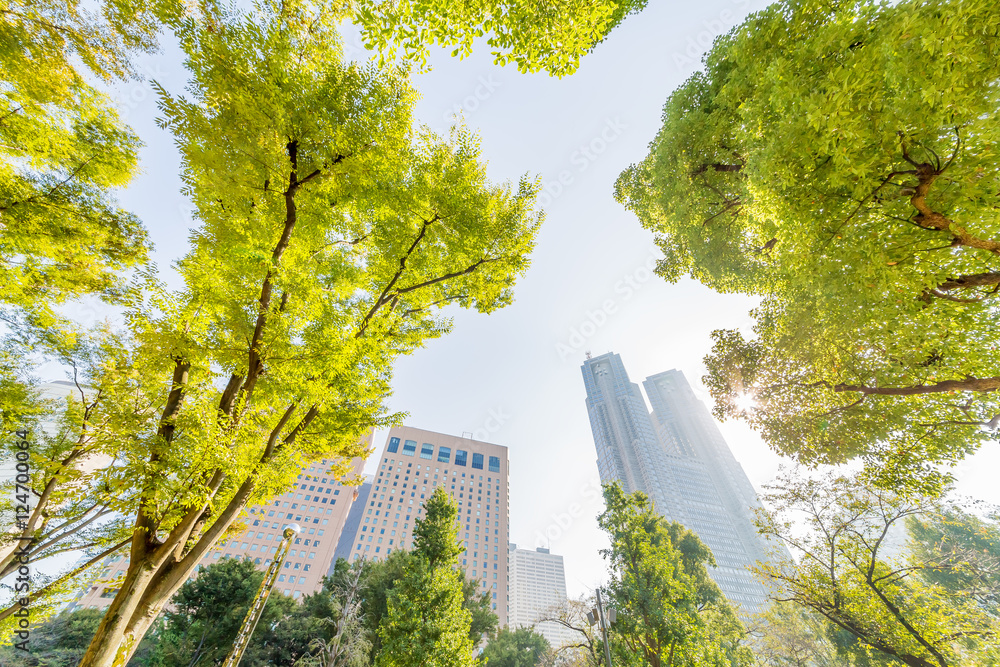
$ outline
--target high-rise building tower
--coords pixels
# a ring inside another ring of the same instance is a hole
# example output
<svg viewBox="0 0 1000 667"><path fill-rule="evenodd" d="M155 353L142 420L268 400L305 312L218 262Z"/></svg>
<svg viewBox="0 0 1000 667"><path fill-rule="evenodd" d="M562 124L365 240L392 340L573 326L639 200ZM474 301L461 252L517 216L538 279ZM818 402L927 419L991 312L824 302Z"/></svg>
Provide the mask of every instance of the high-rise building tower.
<svg viewBox="0 0 1000 667"><path fill-rule="evenodd" d="M579 634L559 623L539 620L553 615L565 606L567 599L563 556L551 554L548 549L538 548L534 550L520 549L513 542L509 546L510 576L510 602L509 625L513 627L532 627L546 638L553 648L559 648L567 644L579 641Z"/></svg>
<svg viewBox="0 0 1000 667"><path fill-rule="evenodd" d="M711 548L718 566L709 572L730 601L746 612L758 611L766 604L766 591L746 568L758 560L767 560L770 546L757 532L753 523L753 508L759 506L755 491L705 406L697 399L681 371L673 370L647 377L644 386L654 411L650 415L637 385L630 382L619 355L611 353L587 359L582 367L587 394L586 402L597 449L601 483L619 480L627 492L641 491L650 497L658 513L691 529Z"/></svg>
<svg viewBox="0 0 1000 667"><path fill-rule="evenodd" d="M372 488L351 552L351 561L363 558L378 560L387 556L394 550L412 548L414 522L423 515L423 504L438 487L443 487L458 504L459 534L466 550L459 557L467 578L481 581L482 590L490 592L501 627L508 623L508 449L502 446L405 426L391 429L379 461Z"/></svg>

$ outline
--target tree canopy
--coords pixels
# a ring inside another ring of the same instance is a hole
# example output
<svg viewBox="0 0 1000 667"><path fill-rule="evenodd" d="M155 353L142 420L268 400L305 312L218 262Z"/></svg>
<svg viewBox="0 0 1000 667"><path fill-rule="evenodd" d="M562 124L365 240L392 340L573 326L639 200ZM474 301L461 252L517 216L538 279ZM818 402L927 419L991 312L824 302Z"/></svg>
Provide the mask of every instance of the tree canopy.
<svg viewBox="0 0 1000 667"><path fill-rule="evenodd" d="M41 318L41 326L52 326L52 305L89 294L116 298L124 284L122 271L144 263L149 246L145 230L135 216L117 206L113 191L127 184L136 171L139 140L118 115L108 97L93 86L94 76L107 82L131 74L131 55L153 48L160 21L176 18L176 8L165 2L141 3L129 1L100 4L96 11L81 7L79 2L26 2L14 0L0 14L0 79L5 83L0 98L0 265L0 304L7 320L13 308Z"/></svg>
<svg viewBox="0 0 1000 667"><path fill-rule="evenodd" d="M545 637L528 627L519 627L515 629L503 628L490 641L483 650L482 654L487 664L493 667L539 667L547 663L551 648Z"/></svg>
<svg viewBox="0 0 1000 667"><path fill-rule="evenodd" d="M361 455L367 430L395 419L384 409L393 360L448 330L451 321L436 314L447 303L488 313L511 302L513 282L525 271L541 217L531 211L537 185L526 178L516 185L489 183L476 139L460 128L446 139L414 127L411 110L416 95L402 72L343 62L335 14L311 5L260 2L247 13L218 9L178 28L192 78L188 98L161 91L162 124L175 133L183 160L183 179L199 220L188 254L177 264L185 286L173 293L151 280L142 286L143 300L129 310L125 330L101 330L80 380L90 389L92 451L107 456L97 468L95 487L105 489L113 510L133 520L129 569L82 665L97 665L128 658L158 612L217 540L241 528L240 513L286 487L304 461Z"/></svg>
<svg viewBox="0 0 1000 667"><path fill-rule="evenodd" d="M915 667L942 667L979 664L995 651L1000 619L994 606L999 583L994 573L1000 562L1000 551L981 548L983 543L967 536L981 532L996 533L996 525L983 532L984 521L968 516L936 498L903 495L866 484L863 479L828 474L814 479L787 472L768 488L763 500L775 510L761 515L759 526L764 534L782 539L798 557L798 561L759 565L757 571L773 583L774 599L808 608L854 640L836 637L839 651L854 658L873 654ZM916 529L914 547L906 549L906 524Z"/></svg>
<svg viewBox="0 0 1000 667"><path fill-rule="evenodd" d="M716 400L716 415L745 417L778 450L812 463L867 458L885 484L939 485L942 479L926 474L926 462L953 462L994 436L1000 420L1000 370L994 337L1000 281L998 109L1000 105L1000 32L994 4L988 0L906 0L894 4L863 0L786 0L761 11L715 43L699 71L669 96L662 125L646 159L621 173L615 195L655 233L665 255L656 270L670 281L688 274L716 290L760 296L752 337L733 331L717 331L706 380Z"/></svg>
<svg viewBox="0 0 1000 667"><path fill-rule="evenodd" d="M617 610L617 618L611 629L611 644L617 659L616 664L658 667L671 667L683 665L707 665L733 667L751 664L752 655L743 642L745 631L735 612L708 573L707 567L716 565L710 549L692 532L676 522L668 522L656 512L646 496L640 492L627 495L617 481L604 487L606 509L598 518L599 525L610 537L610 547L602 552L611 570L608 605Z"/></svg>
<svg viewBox="0 0 1000 667"><path fill-rule="evenodd" d="M640 12L648 0L560 0L548 3L539 3L522 0L505 0L501 2L456 2L452 0L418 3L396 0L364 0L358 3L350 19L360 27L367 46L391 59L401 52L407 61L425 63L431 45L452 48L452 55L469 55L476 39L484 37L496 62L502 65L512 63L522 72L544 71L556 76L571 74L578 68L581 57L590 51L629 15Z"/></svg>
<svg viewBox="0 0 1000 667"><path fill-rule="evenodd" d="M464 575L458 566L458 554L462 552L458 536L457 507L441 486L437 487L426 504L425 517L416 519L414 547L408 569L387 596L387 613L377 629L382 648L374 663L378 667L472 667L476 662L473 656L473 641L470 635L472 614L465 608L463 590Z"/></svg>

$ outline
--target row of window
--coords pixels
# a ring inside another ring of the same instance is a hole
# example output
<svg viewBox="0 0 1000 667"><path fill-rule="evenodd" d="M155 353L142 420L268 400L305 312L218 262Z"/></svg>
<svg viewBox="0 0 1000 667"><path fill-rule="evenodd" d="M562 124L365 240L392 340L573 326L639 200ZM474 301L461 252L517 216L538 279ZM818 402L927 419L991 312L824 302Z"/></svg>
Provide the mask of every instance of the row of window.
<svg viewBox="0 0 1000 667"><path fill-rule="evenodd" d="M434 446L429 443L422 443L418 457L432 461L434 457ZM404 440L402 444L402 454L409 456L415 456L417 448L417 442L413 440ZM437 462L451 463L451 447L439 446L437 456ZM456 450L454 462L456 466L468 466L468 454L467 450ZM484 455L479 453L472 453L471 467L480 470L484 469ZM500 472L500 458L495 456L488 456L488 469L492 472ZM389 440L388 453L399 453L401 438L393 437Z"/></svg>

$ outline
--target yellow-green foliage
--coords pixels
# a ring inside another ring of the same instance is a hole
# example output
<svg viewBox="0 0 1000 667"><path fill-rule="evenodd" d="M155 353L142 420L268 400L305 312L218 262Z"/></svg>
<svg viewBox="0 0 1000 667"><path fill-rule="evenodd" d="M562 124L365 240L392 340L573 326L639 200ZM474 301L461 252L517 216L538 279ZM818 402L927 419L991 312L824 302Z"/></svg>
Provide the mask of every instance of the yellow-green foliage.
<svg viewBox="0 0 1000 667"><path fill-rule="evenodd" d="M717 414L745 417L774 448L809 462L838 462L861 456L885 484L940 485L940 478L925 471L926 461L953 462L973 450L997 427L1000 410L1000 357L996 348L997 295L1000 290L1000 23L993 0L906 0L894 3L865 0L791 0L768 7L716 42L704 65L666 101L663 125L646 159L620 175L616 194L657 236L666 255L658 271L672 281L687 273L715 289L761 296L752 340L734 331L716 332L707 381L717 400Z"/></svg>

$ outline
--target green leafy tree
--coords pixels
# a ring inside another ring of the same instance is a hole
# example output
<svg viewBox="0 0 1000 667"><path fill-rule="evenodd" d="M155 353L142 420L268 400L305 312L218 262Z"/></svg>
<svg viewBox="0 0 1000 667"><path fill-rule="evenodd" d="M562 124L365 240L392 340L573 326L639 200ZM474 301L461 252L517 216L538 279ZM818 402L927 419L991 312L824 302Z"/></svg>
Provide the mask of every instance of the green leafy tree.
<svg viewBox="0 0 1000 667"><path fill-rule="evenodd" d="M939 522L945 507L935 498L906 496L866 485L862 479L828 475L815 479L784 472L763 497L773 513L762 513L759 527L763 533L784 541L800 560L758 566L758 572L772 583L775 599L804 607L835 625L839 632L828 634L841 652L857 664L887 664L881 655L913 667L947 667L951 665L990 664L977 662L995 647L1000 620L994 610L982 604L984 591L980 577L971 575L984 563L974 548L920 547L908 554L903 550L904 524L907 520ZM936 582L944 578L956 585L950 589ZM804 522L798 529L792 519ZM862 660L875 656L876 662Z"/></svg>
<svg viewBox="0 0 1000 667"><path fill-rule="evenodd" d="M134 520L128 571L81 665L87 667L127 661L159 611L219 539L243 528L238 519L248 505L263 502L286 487L304 461L361 455L368 430L394 420L384 409L393 359L448 331L449 321L435 314L446 303L489 312L511 302L513 282L526 268L540 218L530 212L538 185L524 180L516 187L489 184L475 139L457 130L448 141L414 128L410 112L415 96L403 74L342 62L334 15L312 5L258 3L247 15L217 9L179 31L192 77L190 100L162 94L163 123L176 133L184 164L183 178L202 224L192 233L192 251L177 264L185 287L175 294L149 284L147 302L129 315L128 328L89 371L86 383L101 390L101 409L114 423L98 436L117 459L100 474L111 490L134 489L136 494L114 508Z"/></svg>
<svg viewBox="0 0 1000 667"><path fill-rule="evenodd" d="M948 507L938 515L908 518L906 525L911 541L911 550L917 558L927 561L943 561L947 567L930 568L920 573L927 582L944 587L955 595L971 596L982 606L1000 612L1000 515L994 510L984 516L977 516L958 507Z"/></svg>
<svg viewBox="0 0 1000 667"><path fill-rule="evenodd" d="M16 547L26 547L36 565L61 552L82 549L94 557L93 562L54 578L39 577L31 598L36 620L51 612L84 571L110 552L118 525L98 536L108 510L99 495L69 500L55 487L67 483L83 484L75 468L86 456L87 446L65 428L54 438L42 431L41 421L54 416L64 422L75 420L61 405L52 406L37 395L37 379L25 371L43 360L63 361L81 346L75 325L59 315L59 306L70 300L91 296L119 304L126 300L129 271L143 267L150 246L145 231L135 216L119 207L114 194L136 174L139 140L118 115L110 99L93 85L119 83L135 74L131 60L136 54L153 50L162 23L176 23L182 4L169 0L93 3L11 0L0 9L0 205L0 316L4 327L0 366L0 407L4 435L0 461L11 461L17 453L11 433L17 429L28 434L32 479L28 489L3 488L0 578L10 572ZM7 498L30 496L31 516L16 522ZM0 617L0 637L7 635L10 607L5 599ZM83 404L74 416L88 412Z"/></svg>
<svg viewBox="0 0 1000 667"><path fill-rule="evenodd" d="M484 36L497 64L515 63L521 72L545 71L557 77L575 72L582 56L589 52L629 15L641 11L647 0L600 0L596 2L577 0L560 0L550 3L537 3L520 0L505 0L501 2L455 2L451 0L438 0L432 3L415 3L386 0L364 0L357 4L351 18L361 29L367 46L382 53L384 58L391 58L401 52L408 60L424 64L431 46L451 47L453 55L469 55L476 39Z"/></svg>
<svg viewBox="0 0 1000 667"><path fill-rule="evenodd" d="M121 270L145 262L148 245L145 232L137 219L117 206L112 191L126 184L135 173L138 138L125 126L107 97L92 86L93 76L108 83L132 75L131 56L155 47L160 21L173 22L179 17L181 3L165 0L149 3L126 0L84 8L80 3L12 0L0 11L0 79L4 84L0 99L0 209L4 222L0 229L0 305L30 312L45 325L52 325L51 305L89 293L113 298L123 285Z"/></svg>
<svg viewBox="0 0 1000 667"><path fill-rule="evenodd" d="M612 628L612 647L621 664L666 667L685 665L750 665L753 656L743 642L745 631L735 612L708 574L707 566L716 564L711 552L694 533L675 522L668 522L656 512L646 496L640 492L627 495L617 482L603 487L606 509L598 518L599 525L610 537L610 547L602 551L611 571L608 604L617 610L617 619Z"/></svg>
<svg viewBox="0 0 1000 667"><path fill-rule="evenodd" d="M757 663L769 667L840 667L846 665L858 665L838 651L838 645L828 637L831 631L838 629L824 618L803 607L786 602L774 602L761 614L750 620L751 643Z"/></svg>
<svg viewBox="0 0 1000 667"><path fill-rule="evenodd" d="M513 630L506 628L501 629L489 642L484 649L482 655L488 665L495 667L537 667L549 663L551 647L545 637L530 628L520 627Z"/></svg>
<svg viewBox="0 0 1000 667"><path fill-rule="evenodd" d="M153 633L147 636L139 656L130 663L135 667L150 665L161 667L191 667L220 664L230 650L249 607L264 576L249 559L230 559L220 561L200 570L196 578L183 584L171 600L171 608L164 612ZM293 601L275 592L269 598L247 654L253 654L268 634L268 629L296 606Z"/></svg>
<svg viewBox="0 0 1000 667"><path fill-rule="evenodd" d="M91 569L105 557L123 549L128 542L130 532L125 520L114 514L107 486L100 483L97 469L80 465L103 452L90 429L102 427L101 419L93 417L91 392L77 385L65 400L43 399L26 384L20 387L25 390L32 412L20 427L27 435L30 474L27 480L12 477L0 484L0 524L10 528L0 535L0 579L16 571L24 556L39 569L48 569L52 559L70 552L81 551L87 556L84 561L56 575L39 574L34 578L31 594L32 617L37 622L55 612L71 593L82 585ZM20 595L11 590L0 601L0 638L8 637L16 624ZM21 438L5 438L4 445L14 451ZM17 510L25 504L31 509L25 514ZM42 429L43 417L48 417L49 428Z"/></svg>
<svg viewBox="0 0 1000 667"><path fill-rule="evenodd" d="M5 667L75 667L79 661L103 614L99 610L81 609L71 612L64 612L32 628L27 651L18 649L11 645L0 645L0 663Z"/></svg>
<svg viewBox="0 0 1000 667"><path fill-rule="evenodd" d="M403 578L392 588L387 598L388 610L378 629L381 647L374 664L378 667L471 667L475 662L470 634L472 615L463 605L463 574L458 568L458 556L463 550L458 538L457 506L440 486L425 503L425 516L417 520L414 530L414 548Z"/></svg>
<svg viewBox="0 0 1000 667"><path fill-rule="evenodd" d="M656 270L670 281L688 274L716 290L760 296L752 338L735 331L716 331L706 381L716 400L716 415L744 417L775 449L810 463L838 463L854 457L866 458L882 483L939 488L943 479L926 469L927 462L952 462L994 437L1000 420L1000 357L996 353L996 296L1000 291L1000 179L999 89L1000 29L991 0L907 0L891 3L868 0L787 0L763 10L714 44L702 70L679 87L666 102L663 124L646 159L621 174L616 196L656 233L665 256Z"/></svg>

